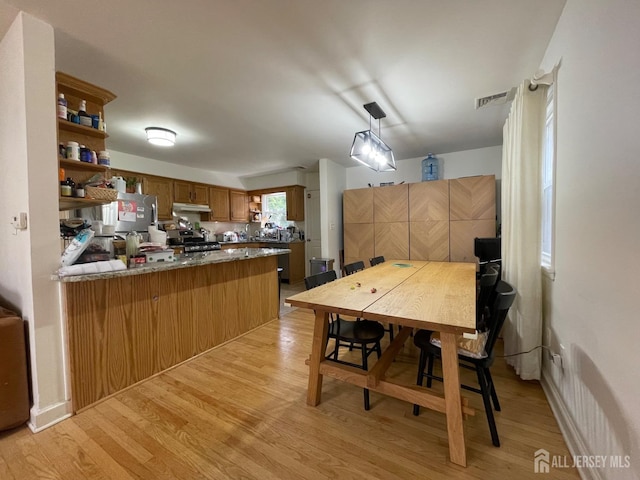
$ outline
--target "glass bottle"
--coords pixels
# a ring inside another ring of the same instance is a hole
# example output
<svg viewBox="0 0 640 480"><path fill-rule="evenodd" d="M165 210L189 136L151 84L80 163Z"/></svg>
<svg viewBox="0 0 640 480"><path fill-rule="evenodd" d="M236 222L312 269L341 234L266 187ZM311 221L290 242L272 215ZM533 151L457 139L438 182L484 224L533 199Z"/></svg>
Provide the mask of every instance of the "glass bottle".
<svg viewBox="0 0 640 480"><path fill-rule="evenodd" d="M92 126L92 120L91 116L87 114L86 109L86 100L81 100L79 109L78 114L79 120L81 125L87 126L90 127Z"/></svg>

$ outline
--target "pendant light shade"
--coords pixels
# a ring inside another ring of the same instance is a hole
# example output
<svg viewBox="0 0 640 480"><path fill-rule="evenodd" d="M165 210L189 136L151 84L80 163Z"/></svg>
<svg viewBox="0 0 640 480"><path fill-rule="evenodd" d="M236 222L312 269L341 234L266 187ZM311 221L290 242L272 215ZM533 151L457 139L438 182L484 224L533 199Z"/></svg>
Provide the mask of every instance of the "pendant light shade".
<svg viewBox="0 0 640 480"><path fill-rule="evenodd" d="M148 142L160 146L174 146L176 138L176 133L173 131L168 129L157 127L149 127L145 129L147 137Z"/></svg>
<svg viewBox="0 0 640 480"><path fill-rule="evenodd" d="M375 102L364 104L364 107L370 115L370 126L369 130L361 131L355 134L350 153L351 158L368 167L378 172L385 171L395 171L396 167L394 155L392 149L380 137L380 118L387 117L383 110ZM371 129L371 118L376 118L379 122L377 135Z"/></svg>

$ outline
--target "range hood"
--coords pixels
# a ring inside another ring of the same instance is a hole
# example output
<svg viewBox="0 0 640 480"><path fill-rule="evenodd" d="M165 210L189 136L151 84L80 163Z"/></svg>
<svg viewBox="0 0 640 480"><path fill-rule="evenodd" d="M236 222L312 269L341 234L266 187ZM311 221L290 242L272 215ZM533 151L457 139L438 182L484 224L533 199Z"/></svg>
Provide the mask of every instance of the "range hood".
<svg viewBox="0 0 640 480"><path fill-rule="evenodd" d="M212 212L211 208L207 205L192 204L182 203L173 203L173 212L197 212L199 213L204 212Z"/></svg>

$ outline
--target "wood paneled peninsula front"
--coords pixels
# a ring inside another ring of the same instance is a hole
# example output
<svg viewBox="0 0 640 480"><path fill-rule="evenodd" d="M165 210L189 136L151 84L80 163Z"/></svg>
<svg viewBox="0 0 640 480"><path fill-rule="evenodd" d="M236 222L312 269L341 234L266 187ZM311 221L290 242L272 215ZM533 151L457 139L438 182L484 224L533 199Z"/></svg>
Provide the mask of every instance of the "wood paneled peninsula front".
<svg viewBox="0 0 640 480"><path fill-rule="evenodd" d="M289 249L255 248L240 248L199 254L193 258L170 263L158 263L122 271L55 278L61 282L64 313L66 317L73 412L78 411L100 400L258 327L278 317L279 308L277 266L277 255L290 253Z"/></svg>

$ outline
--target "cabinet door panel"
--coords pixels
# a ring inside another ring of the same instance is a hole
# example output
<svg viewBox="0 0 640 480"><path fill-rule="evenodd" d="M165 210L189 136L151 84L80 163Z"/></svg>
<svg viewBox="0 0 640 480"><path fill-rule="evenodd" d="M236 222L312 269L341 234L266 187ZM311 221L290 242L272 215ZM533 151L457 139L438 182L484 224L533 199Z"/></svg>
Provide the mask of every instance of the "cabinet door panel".
<svg viewBox="0 0 640 480"><path fill-rule="evenodd" d="M435 221L413 222L410 223L410 259L417 260L444 261L449 261L449 222L444 220L433 220Z"/></svg>
<svg viewBox="0 0 640 480"><path fill-rule="evenodd" d="M143 181L144 193L151 195L156 195L157 199L158 213L158 220L172 220L173 183L170 179L166 178L151 176L144 176Z"/></svg>
<svg viewBox="0 0 640 480"><path fill-rule="evenodd" d="M246 192L242 191L236 191L230 190L229 194L230 198L230 220L232 221L247 222L249 214L248 207L248 198Z"/></svg>
<svg viewBox="0 0 640 480"><path fill-rule="evenodd" d="M203 205L207 205L209 203L208 198L208 186L204 184L193 184L192 189L192 203Z"/></svg>
<svg viewBox="0 0 640 480"><path fill-rule="evenodd" d="M367 224L357 223L348 223L344 225L344 260L346 264L361 260L368 264L368 259L374 257L374 227L372 223Z"/></svg>
<svg viewBox="0 0 640 480"><path fill-rule="evenodd" d="M409 218L411 222L422 221L449 221L449 180L440 180L434 181L409 184Z"/></svg>
<svg viewBox="0 0 640 480"><path fill-rule="evenodd" d="M230 217L230 198L229 189L217 187L209 187L209 204L212 211L210 215L210 221L229 221Z"/></svg>
<svg viewBox="0 0 640 480"><path fill-rule="evenodd" d="M450 222L450 260L456 262L476 262L477 258L474 254L474 239L477 237L484 238L495 237L496 229L495 220L474 220L454 221Z"/></svg>
<svg viewBox="0 0 640 480"><path fill-rule="evenodd" d="M408 185L403 185L374 188L374 223L387 222L408 222Z"/></svg>
<svg viewBox="0 0 640 480"><path fill-rule="evenodd" d="M495 176L491 175L484 176L470 177L450 180L450 220L473 220L488 219L495 220L496 214L495 183Z"/></svg>
<svg viewBox="0 0 640 480"><path fill-rule="evenodd" d="M409 259L409 222L396 222L394 223L376 223L374 227L374 234L375 238L374 249L374 256L383 256L387 259Z"/></svg>
<svg viewBox="0 0 640 480"><path fill-rule="evenodd" d="M192 186L191 182L179 181L175 180L174 182L174 201L180 203L191 203L191 186Z"/></svg>
<svg viewBox="0 0 640 480"><path fill-rule="evenodd" d="M363 189L345 190L343 194L343 221L345 224L364 223L373 223L373 188Z"/></svg>
<svg viewBox="0 0 640 480"><path fill-rule="evenodd" d="M303 280L305 275L305 246L304 242L293 242L288 244L288 248L292 251L289 255L289 280L290 284L299 282Z"/></svg>

